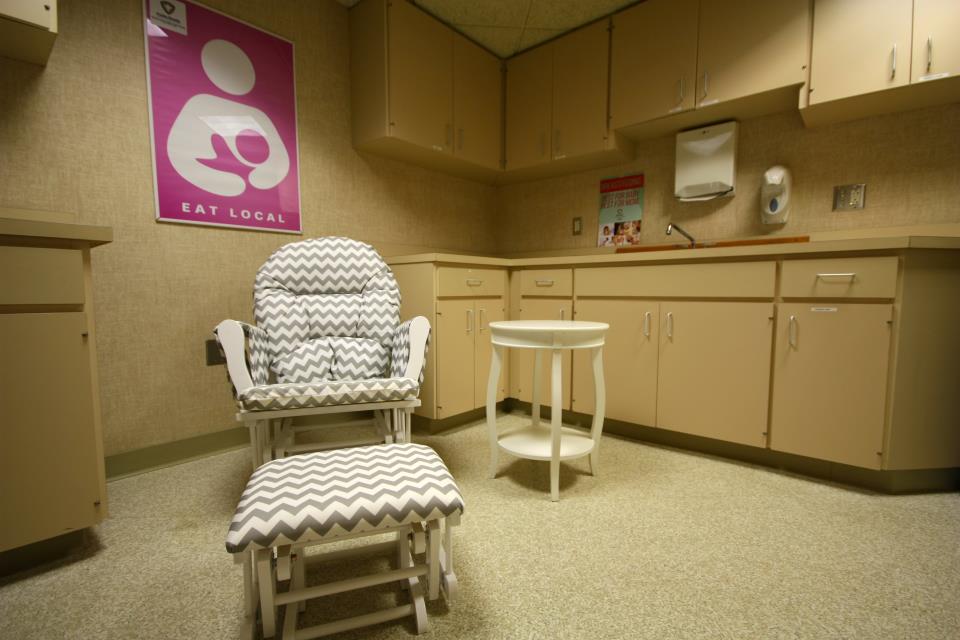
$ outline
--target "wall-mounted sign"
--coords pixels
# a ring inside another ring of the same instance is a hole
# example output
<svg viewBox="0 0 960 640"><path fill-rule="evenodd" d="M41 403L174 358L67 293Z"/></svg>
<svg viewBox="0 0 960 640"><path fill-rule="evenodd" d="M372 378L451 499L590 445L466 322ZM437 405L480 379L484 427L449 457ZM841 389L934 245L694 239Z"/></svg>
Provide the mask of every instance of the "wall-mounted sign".
<svg viewBox="0 0 960 640"><path fill-rule="evenodd" d="M178 0L144 0L147 72L155 182L156 219L166 221L297 233L301 232L293 43L197 4Z"/></svg>
<svg viewBox="0 0 960 640"><path fill-rule="evenodd" d="M598 246L627 246L640 244L640 237L643 208L644 174L639 174L617 178L602 180L600 184L600 204Z"/></svg>

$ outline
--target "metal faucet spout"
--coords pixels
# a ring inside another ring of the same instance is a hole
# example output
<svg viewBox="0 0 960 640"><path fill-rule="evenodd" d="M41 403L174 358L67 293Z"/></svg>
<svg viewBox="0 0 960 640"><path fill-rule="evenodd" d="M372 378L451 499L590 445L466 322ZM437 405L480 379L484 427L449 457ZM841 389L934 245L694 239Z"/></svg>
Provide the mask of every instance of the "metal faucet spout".
<svg viewBox="0 0 960 640"><path fill-rule="evenodd" d="M687 238L690 242L690 247L694 248L696 245L694 238L688 233L684 230L678 225L671 223L669 223L666 229L666 235L671 235L674 230L675 230L682 235Z"/></svg>

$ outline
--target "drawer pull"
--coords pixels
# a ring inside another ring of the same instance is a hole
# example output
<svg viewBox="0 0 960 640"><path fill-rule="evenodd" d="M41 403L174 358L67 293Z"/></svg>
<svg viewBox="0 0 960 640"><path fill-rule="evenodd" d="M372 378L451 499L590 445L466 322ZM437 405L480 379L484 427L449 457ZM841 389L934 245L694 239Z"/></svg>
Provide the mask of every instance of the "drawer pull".
<svg viewBox="0 0 960 640"><path fill-rule="evenodd" d="M546 287L553 286L555 282L553 279L539 279L535 281L536 286L541 287Z"/></svg>
<svg viewBox="0 0 960 640"><path fill-rule="evenodd" d="M846 273L817 273L817 279L842 278L846 278L852 281L856 279L856 272L848 272Z"/></svg>
<svg viewBox="0 0 960 640"><path fill-rule="evenodd" d="M467 286L480 286L484 283L482 279L466 279L466 282Z"/></svg>

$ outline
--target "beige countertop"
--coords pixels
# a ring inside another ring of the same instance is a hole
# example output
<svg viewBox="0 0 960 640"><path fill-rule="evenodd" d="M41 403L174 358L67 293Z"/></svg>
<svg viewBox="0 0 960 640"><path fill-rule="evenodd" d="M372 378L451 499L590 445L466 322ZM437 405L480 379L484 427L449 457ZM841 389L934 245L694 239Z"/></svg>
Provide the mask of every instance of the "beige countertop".
<svg viewBox="0 0 960 640"><path fill-rule="evenodd" d="M960 249L960 224L943 224L830 232L810 233L810 242L802 242L726 247L709 247L628 253L616 253L610 249L575 250L533 253L507 257L465 255L450 253L425 253L387 257L386 262L393 265L431 262L472 266L507 267L602 265L677 262L805 254L900 250L905 249Z"/></svg>
<svg viewBox="0 0 960 640"><path fill-rule="evenodd" d="M0 242L14 240L18 242L37 243L52 241L57 244L96 246L112 242L113 232L111 227L81 224L69 222L66 216L61 217L56 214L44 214L45 219L31 219L19 216L19 212L10 211L0 212ZM37 212L32 212L39 218L41 214Z"/></svg>

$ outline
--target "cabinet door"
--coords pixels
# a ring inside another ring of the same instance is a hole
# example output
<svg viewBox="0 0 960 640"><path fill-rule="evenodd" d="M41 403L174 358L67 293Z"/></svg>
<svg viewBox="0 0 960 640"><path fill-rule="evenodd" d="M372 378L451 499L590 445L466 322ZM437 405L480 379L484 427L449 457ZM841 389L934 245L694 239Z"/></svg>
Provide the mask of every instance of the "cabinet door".
<svg viewBox="0 0 960 640"><path fill-rule="evenodd" d="M610 105L611 126L612 130L694 108L699 0L648 0L613 16Z"/></svg>
<svg viewBox="0 0 960 640"><path fill-rule="evenodd" d="M501 160L502 80L500 60L459 34L454 34L453 72L454 138L455 155L473 163L493 169L499 169Z"/></svg>
<svg viewBox="0 0 960 640"><path fill-rule="evenodd" d="M613 300L579 299L576 304L576 320L607 322L610 326L603 350L604 374L606 393L606 416L613 419L651 426L656 425L656 402L657 390L659 303L643 300ZM595 406L594 383L590 350L574 351L572 407L575 412L592 414Z"/></svg>
<svg viewBox="0 0 960 640"><path fill-rule="evenodd" d="M892 306L884 304L848 304L815 306L810 303L779 304L777 315L777 330L771 417L771 449L872 469L880 469L887 386L888 356L890 350Z"/></svg>
<svg viewBox="0 0 960 640"><path fill-rule="evenodd" d="M506 169L511 170L544 163L550 161L550 140L552 109L553 44L546 44L507 60L506 83L506 112L505 117Z"/></svg>
<svg viewBox="0 0 960 640"><path fill-rule="evenodd" d="M723 302L660 302L661 313L657 417L658 427L721 440L761 447L766 444L773 314L773 303Z"/></svg>
<svg viewBox="0 0 960 640"><path fill-rule="evenodd" d="M555 160L605 150L608 133L609 55L609 21L603 20L566 35L554 41L552 156Z"/></svg>
<svg viewBox="0 0 960 640"><path fill-rule="evenodd" d="M452 151L452 31L407 1L389 2L389 46L388 50L389 70L389 123L391 135L426 148L448 153Z"/></svg>
<svg viewBox="0 0 960 640"><path fill-rule="evenodd" d="M815 0L812 51L811 58L810 105L905 85L909 82L912 11L912 0Z"/></svg>
<svg viewBox="0 0 960 640"><path fill-rule="evenodd" d="M0 448L0 514L0 552L12 548L92 525L98 520L96 502L100 501L98 475L99 471L94 425L91 373L84 312L58 313L0 314L0 387L3 391L3 401L0 405L3 444Z"/></svg>
<svg viewBox="0 0 960 640"><path fill-rule="evenodd" d="M915 82L942 77L946 74L952 76L960 73L960 3L955 0L914 0L913 11L913 45L911 81Z"/></svg>
<svg viewBox="0 0 960 640"><path fill-rule="evenodd" d="M489 323L506 319L505 299L501 298L493 299L478 299L475 303L476 316L475 377L474 408L485 407L488 381L492 351ZM506 395L507 363L502 363L500 382L497 393L497 402L503 400Z"/></svg>
<svg viewBox="0 0 960 640"><path fill-rule="evenodd" d="M436 398L437 418L442 419L474 409L474 340L475 322L474 301L470 299L454 299L437 301L436 344Z"/></svg>
<svg viewBox="0 0 960 640"><path fill-rule="evenodd" d="M700 7L698 63L698 106L705 106L803 82L805 77L804 69L808 61L809 39L810 0L702 0Z"/></svg>
<svg viewBox="0 0 960 640"><path fill-rule="evenodd" d="M539 320L571 319L572 303L571 299L531 298L521 298L519 309L512 319L523 320ZM534 360L534 350L526 349L512 349L510 357L510 381L513 397L526 402L531 402ZM552 394L551 375L551 356L549 351L537 351L541 359L541 374L539 394L541 406L550 406ZM563 408L569 408L571 373L571 350L564 350L562 358Z"/></svg>

